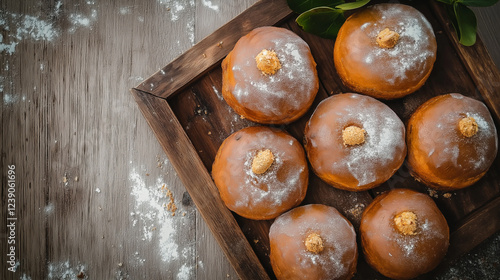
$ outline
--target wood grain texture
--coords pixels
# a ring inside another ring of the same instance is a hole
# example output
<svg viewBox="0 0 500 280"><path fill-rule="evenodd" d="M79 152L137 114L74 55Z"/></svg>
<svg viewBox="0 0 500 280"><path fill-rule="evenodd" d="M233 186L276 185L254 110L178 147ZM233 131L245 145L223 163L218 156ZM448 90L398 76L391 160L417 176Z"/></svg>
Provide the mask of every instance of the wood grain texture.
<svg viewBox="0 0 500 280"><path fill-rule="evenodd" d="M291 14L291 11L286 4L286 0L270 0L266 1L260 1L255 4L253 9L248 9L236 18L232 20L231 24L226 24L217 31L217 36L213 35L209 35L201 41L194 47L187 51L163 68L157 73L146 80L136 87L139 90L151 93L162 98L166 98L183 88L191 82L205 73L212 67L223 59L236 43L238 39L249 32L256 27L268 25L273 25L281 21ZM164 73L168 73L169 83L162 82Z"/></svg>
<svg viewBox="0 0 500 280"><path fill-rule="evenodd" d="M216 20L204 26L203 21L214 15L204 1L65 1L1 1L0 18L7 22L0 29L3 36L2 44L17 44L12 55L3 51L0 58L1 108L1 122L2 210L7 196L3 189L7 164L15 164L18 173L16 194L18 206L17 246L18 268L14 275L5 269L5 248L1 249L1 266L0 279L19 279L23 276L33 279L61 279L65 275L72 279L82 270L89 279L182 279L238 278L236 274L196 209L180 180L130 94L129 89L144 79L145 74L154 72L194 45L202 34L196 28L203 26L205 32L211 32L255 2L251 0L235 1L228 11L223 8L223 1L211 0L212 7L221 7ZM163 183L173 193L178 209L175 217L168 218L160 206L168 201L159 191ZM143 202L134 192L140 191L151 196L151 202ZM0 228L2 248L6 237L6 224L2 222ZM176 10L176 5L185 4L183 10ZM35 35L52 33L53 38ZM46 26L44 33L35 26ZM0 216L5 222L3 209Z"/></svg>
<svg viewBox="0 0 500 280"><path fill-rule="evenodd" d="M158 140L176 168L177 172L188 189L191 197L230 261L242 279L266 279L267 275L245 237L241 231L233 231L239 226L231 213L226 207L220 207L224 204L212 179L199 157L197 151L192 145L166 100L161 99L153 95L136 90L131 90L141 110L153 131L166 131ZM206 172L198 172L203 169Z"/></svg>
<svg viewBox="0 0 500 280"><path fill-rule="evenodd" d="M458 43L457 37L450 20L448 18L446 12L442 9L443 3L431 2L433 7L436 12L438 18L446 30L446 34L450 36L451 41L461 58L474 81L477 88L480 91L484 101L492 112L498 124L500 121L500 72L489 54L481 39L478 36L476 43L470 47L466 47ZM480 63L477 61L483 61Z"/></svg>

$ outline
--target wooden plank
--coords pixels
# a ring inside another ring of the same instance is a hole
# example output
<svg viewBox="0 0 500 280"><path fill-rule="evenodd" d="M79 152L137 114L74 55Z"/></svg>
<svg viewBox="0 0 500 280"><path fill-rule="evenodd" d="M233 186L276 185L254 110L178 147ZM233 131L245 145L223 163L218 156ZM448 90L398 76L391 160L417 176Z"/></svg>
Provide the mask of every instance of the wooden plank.
<svg viewBox="0 0 500 280"><path fill-rule="evenodd" d="M232 279L238 279L238 276L222 252L219 244L213 236L206 224L201 215L197 214L195 222L196 239L196 260L203 260L200 265L196 265L196 279L219 279L223 278ZM240 0L236 1L218 0L196 0L194 31L194 43L200 42L203 39L214 32L218 28L237 16L256 2L256 0ZM219 257L214 252L220 252Z"/></svg>
<svg viewBox="0 0 500 280"><path fill-rule="evenodd" d="M476 43L472 46L468 47L461 45L458 41L457 36L443 6L445 4L434 1L430 1L431 5L444 28L461 59L474 81L477 88L490 110L497 123L500 123L500 72L499 70L491 59L489 53L478 35Z"/></svg>
<svg viewBox="0 0 500 280"><path fill-rule="evenodd" d="M500 230L500 197L498 197L493 200L476 211L464 219L461 224L450 236L450 245L448 253L448 258L455 259L471 250L487 238Z"/></svg>
<svg viewBox="0 0 500 280"><path fill-rule="evenodd" d="M217 188L205 168L197 153L171 109L166 100L162 99L141 91L132 89L132 93L141 110L165 151L171 160L177 172L184 183L192 199L231 263L240 277L244 279L267 279L268 276L257 258L230 211L225 207L221 207L223 203L219 195Z"/></svg>
<svg viewBox="0 0 500 280"><path fill-rule="evenodd" d="M245 35L253 29L260 26L274 25L286 19L293 12L289 9L285 0L261 0L235 18L201 41L149 78L136 87L139 90L150 93L159 97L166 98L184 88L220 62L232 49L239 38Z"/></svg>

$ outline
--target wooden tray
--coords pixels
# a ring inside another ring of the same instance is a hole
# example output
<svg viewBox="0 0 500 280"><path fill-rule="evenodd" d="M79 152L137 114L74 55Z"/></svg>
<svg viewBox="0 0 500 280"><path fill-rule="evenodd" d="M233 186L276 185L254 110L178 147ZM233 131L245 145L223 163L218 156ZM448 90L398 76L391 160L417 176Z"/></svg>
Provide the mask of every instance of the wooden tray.
<svg viewBox="0 0 500 280"><path fill-rule="evenodd" d="M221 61L233 47L238 39L256 27L267 25L275 25L293 30L307 42L318 64L317 68L320 79L320 89L311 110L299 120L289 125L279 126L301 141L305 124L317 104L329 95L350 91L339 81L333 63L333 41L320 38L302 31L294 21L295 15L289 9L285 0L259 1L233 20L216 31L139 85L131 91L141 110L154 132L203 217L239 276L243 279L275 279L269 260L269 248L268 231L272 221L254 221L243 218L229 211L224 205L210 176L211 166L217 150L224 139L237 130L255 124L240 117L226 104L221 95ZM447 219L451 233L450 247L446 258L436 271L447 267L452 260L469 251L500 228L500 157L497 157L493 165L484 178L470 188L450 193L451 197L440 192L434 193L414 180L409 174L406 164L386 183L372 191L356 193L338 190L327 185L311 173L309 190L303 204L318 203L334 206L358 228L362 211L376 195L391 188L406 187L430 193ZM457 92L481 100L487 104L498 126L500 119L500 74L480 40L471 48L459 45L443 7L435 1L428 2L412 1L411 4L424 13L434 28L438 44L437 60L429 80L418 92L399 100L385 102L406 122L413 111L422 103L434 96L451 92ZM367 266L361 253L358 265L357 279L385 278Z"/></svg>

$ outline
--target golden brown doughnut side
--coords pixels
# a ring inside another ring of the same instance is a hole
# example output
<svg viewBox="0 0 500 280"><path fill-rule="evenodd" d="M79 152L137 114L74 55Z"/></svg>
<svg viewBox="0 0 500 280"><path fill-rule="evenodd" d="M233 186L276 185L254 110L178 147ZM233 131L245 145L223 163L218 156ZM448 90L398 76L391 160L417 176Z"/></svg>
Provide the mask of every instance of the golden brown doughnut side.
<svg viewBox="0 0 500 280"><path fill-rule="evenodd" d="M217 153L212 168L212 176L222 199L228 208L243 217L258 220L265 220L274 218L287 210L300 204L304 198L307 190L309 175L305 153L300 143L287 133L277 129L258 126L245 128L234 133L224 140ZM261 174L254 173L252 163L258 153L264 150L270 150L274 156L272 164Z"/></svg>
<svg viewBox="0 0 500 280"><path fill-rule="evenodd" d="M439 264L446 254L449 244L449 230L446 220L431 198L427 195L407 189L394 189L379 196L365 209L361 221L360 230L362 246L366 261L375 269L385 276L395 279L411 279L428 272L432 270ZM394 218L399 214L407 211L415 215L417 225L415 234L405 234L399 231Z"/></svg>
<svg viewBox="0 0 500 280"><path fill-rule="evenodd" d="M416 179L433 188L441 190L454 190L464 188L473 184L483 177L495 159L498 148L498 141L495 126L486 106L479 101L457 94L447 94L432 98L420 106L411 116L407 126L408 163L410 171ZM463 136L459 129L460 120L469 117L477 121L477 134L470 137Z"/></svg>
<svg viewBox="0 0 500 280"><path fill-rule="evenodd" d="M400 98L414 92L424 85L432 70L436 57L437 44L432 28L426 19L415 9L409 6L391 3L393 4L379 4L368 7L350 16L340 29L335 43L333 56L336 70L343 83L353 91L369 95L376 98L385 99L391 99ZM377 34L385 28L398 31L400 36L395 48L381 48L377 43Z"/></svg>
<svg viewBox="0 0 500 280"><path fill-rule="evenodd" d="M405 132L404 124L392 110L381 102L371 97L357 94L347 93L332 96L322 101L315 110L305 127L304 138L304 146L314 172L321 179L336 188L352 191L362 191L370 189L379 185L386 181L397 171L404 161L406 155ZM363 135L361 144L346 145L343 135L348 127L356 127L358 132L362 131Z"/></svg>
<svg viewBox="0 0 500 280"><path fill-rule="evenodd" d="M222 62L222 94L227 103L239 114L252 121L264 124L281 124L293 122L306 113L312 104L319 88L319 80L317 76L316 63L306 42L289 30L276 27L262 27L255 29L248 34L239 39L234 48ZM280 69L277 69L275 74L266 74L259 70L256 63L256 57L264 50L274 51L280 60Z"/></svg>
<svg viewBox="0 0 500 280"><path fill-rule="evenodd" d="M289 280L300 279L351 279L356 271L358 253L356 241L356 234L351 223L334 208L329 206L317 204L312 204L295 208L279 216L272 225L270 231L270 260L277 279L285 279ZM311 250L307 243L311 236L321 240L321 250Z"/></svg>
<svg viewBox="0 0 500 280"><path fill-rule="evenodd" d="M234 96L231 91L236 85L236 81L232 73L232 69L231 64L233 52L232 50L224 59L221 64L222 70L222 95L227 104L238 114L245 117L251 121L266 124L272 124L272 122L261 122L266 119L266 116L258 111L252 110L247 109L238 102ZM253 36L249 34L245 36Z"/></svg>

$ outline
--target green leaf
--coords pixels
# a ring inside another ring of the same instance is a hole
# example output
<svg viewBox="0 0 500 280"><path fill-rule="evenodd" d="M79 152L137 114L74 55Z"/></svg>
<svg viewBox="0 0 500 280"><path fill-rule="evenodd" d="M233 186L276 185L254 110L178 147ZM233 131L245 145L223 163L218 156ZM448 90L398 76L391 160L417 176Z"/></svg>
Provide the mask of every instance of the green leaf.
<svg viewBox="0 0 500 280"><path fill-rule="evenodd" d="M476 42L476 34L477 24L476 17L473 11L466 6L456 2L453 5L453 9L455 10L455 14L457 18L458 27L460 30L460 35L459 40L461 45L468 46L473 46Z"/></svg>
<svg viewBox="0 0 500 280"><path fill-rule="evenodd" d="M460 30L458 24L457 18L456 17L455 12L452 5L448 5L450 6L445 6L446 11L449 18L454 28L458 38L462 37L461 36Z"/></svg>
<svg viewBox="0 0 500 280"><path fill-rule="evenodd" d="M335 7L345 11L347 10L351 10L359 8L364 6L370 2L370 0L356 0L355 2L345 3L337 6Z"/></svg>
<svg viewBox="0 0 500 280"><path fill-rule="evenodd" d="M486 7L491 6L497 3L500 0L456 0L456 2L460 3L467 6L478 7Z"/></svg>
<svg viewBox="0 0 500 280"><path fill-rule="evenodd" d="M287 0L287 3L291 10L292 10L297 13L303 13L311 9L319 7L329 7L333 8L338 5L345 3L345 1L343 0Z"/></svg>
<svg viewBox="0 0 500 280"><path fill-rule="evenodd" d="M319 7L308 10L297 17L296 21L305 31L319 36L325 38L331 39L335 39L339 30L345 21L345 17L342 10L328 7Z"/></svg>

